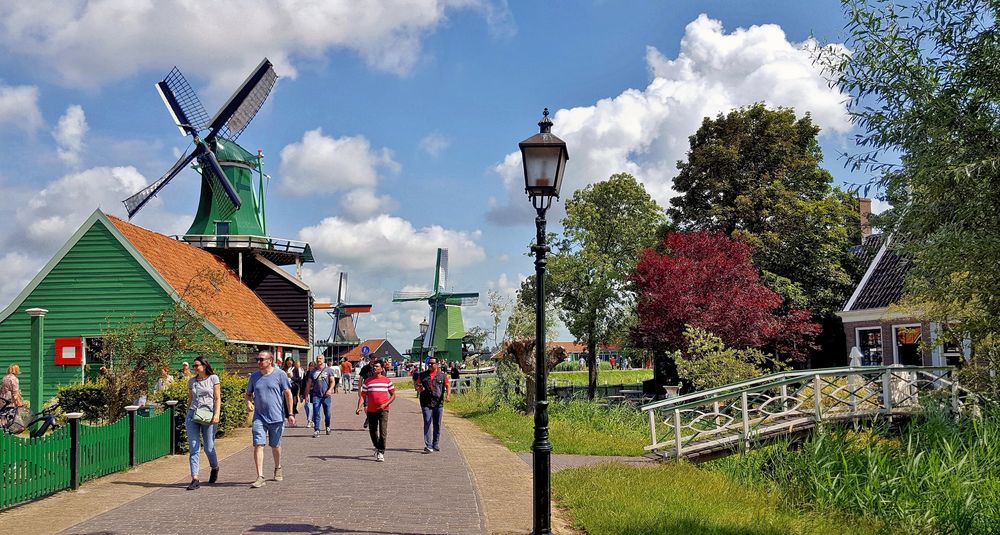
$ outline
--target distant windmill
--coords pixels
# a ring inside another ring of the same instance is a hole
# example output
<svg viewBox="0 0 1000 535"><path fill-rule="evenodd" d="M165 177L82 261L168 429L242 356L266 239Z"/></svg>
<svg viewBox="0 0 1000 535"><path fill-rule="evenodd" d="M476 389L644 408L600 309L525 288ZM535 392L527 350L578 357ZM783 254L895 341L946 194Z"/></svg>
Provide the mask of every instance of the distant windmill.
<svg viewBox="0 0 1000 535"><path fill-rule="evenodd" d="M325 340L317 340L316 345L330 349L323 352L329 357L339 355L343 350L351 348L360 344L360 340L356 332L356 318L358 314L370 313L372 304L347 304L347 288L348 274L341 271L336 304L324 303L314 303L314 310L326 310L327 314L333 319L333 324L329 338Z"/></svg>
<svg viewBox="0 0 1000 535"><path fill-rule="evenodd" d="M398 291L393 293L393 302L427 301L430 307L429 322L428 329L422 340L422 353L433 350L436 357L443 358L449 361L462 361L462 342L465 332L461 311L461 306L473 306L478 303L479 293L459 293L447 291L448 265L448 249L437 248L437 254L434 284L431 291L418 291L414 292Z"/></svg>
<svg viewBox="0 0 1000 535"><path fill-rule="evenodd" d="M186 153L160 178L142 190L123 201L130 219L188 164L196 161L202 177L201 196L195 220L188 232L189 235L226 235L235 234L259 236L267 235L264 214L264 176L261 170L262 153L253 154L234 143L260 109L275 83L277 76L270 61L265 58L211 120L195 93L176 66L156 87L182 135L192 137L194 150ZM260 173L258 193L254 196L253 171Z"/></svg>

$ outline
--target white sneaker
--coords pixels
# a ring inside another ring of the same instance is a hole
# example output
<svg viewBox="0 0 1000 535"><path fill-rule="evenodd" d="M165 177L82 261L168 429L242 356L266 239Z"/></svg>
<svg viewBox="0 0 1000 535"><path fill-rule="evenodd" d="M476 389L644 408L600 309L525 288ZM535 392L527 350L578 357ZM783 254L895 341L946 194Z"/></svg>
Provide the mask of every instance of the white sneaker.
<svg viewBox="0 0 1000 535"><path fill-rule="evenodd" d="M319 436L319 432L317 429L313 434L313 438L318 438Z"/></svg>
<svg viewBox="0 0 1000 535"><path fill-rule="evenodd" d="M378 452L376 455L376 461L379 462L384 462L384 455L382 452Z"/></svg>

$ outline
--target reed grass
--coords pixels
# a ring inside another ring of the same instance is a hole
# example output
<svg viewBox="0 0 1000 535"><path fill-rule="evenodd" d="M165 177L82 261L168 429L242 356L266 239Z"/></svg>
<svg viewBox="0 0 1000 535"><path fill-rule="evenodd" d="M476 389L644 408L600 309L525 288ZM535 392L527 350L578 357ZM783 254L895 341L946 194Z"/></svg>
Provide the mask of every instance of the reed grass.
<svg viewBox="0 0 1000 535"><path fill-rule="evenodd" d="M886 423L867 431L833 428L823 429L798 448L790 448L788 444L779 444L709 463L712 469L749 484L766 485L780 493L789 506L839 511L881 520L907 533L945 533L984 534L1000 532L1000 413L992 411L980 418L955 421L945 414L929 408L900 433L894 433Z"/></svg>

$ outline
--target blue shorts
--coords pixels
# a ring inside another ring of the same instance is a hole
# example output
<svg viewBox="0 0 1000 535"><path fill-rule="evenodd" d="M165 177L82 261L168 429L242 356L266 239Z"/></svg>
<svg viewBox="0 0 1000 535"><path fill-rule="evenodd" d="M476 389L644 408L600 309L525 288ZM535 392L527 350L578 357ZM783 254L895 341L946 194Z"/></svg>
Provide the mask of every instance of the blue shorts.
<svg viewBox="0 0 1000 535"><path fill-rule="evenodd" d="M272 424L266 423L261 420L255 418L252 422L252 437L254 446L263 446L266 442L271 448L279 448L284 426L284 421Z"/></svg>

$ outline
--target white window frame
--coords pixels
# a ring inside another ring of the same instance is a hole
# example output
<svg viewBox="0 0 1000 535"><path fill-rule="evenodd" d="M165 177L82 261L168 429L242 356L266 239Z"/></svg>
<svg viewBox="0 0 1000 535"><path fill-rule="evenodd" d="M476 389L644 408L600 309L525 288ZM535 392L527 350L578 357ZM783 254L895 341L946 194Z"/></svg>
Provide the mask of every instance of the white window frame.
<svg viewBox="0 0 1000 535"><path fill-rule="evenodd" d="M893 353L893 364L895 365L899 364L897 329L900 328L906 328L915 327L920 330L921 336L920 334L921 341L923 336L922 325L919 323L912 323L910 324L895 324L891 326L892 343ZM920 355L922 366L923 360L923 355Z"/></svg>
<svg viewBox="0 0 1000 535"><path fill-rule="evenodd" d="M861 331L878 330L880 335L880 344L881 362L877 365L884 366L884 334L882 325L874 325L876 326L858 327L855 328L855 339L856 345L860 351L861 350L860 343L861 338L860 333Z"/></svg>

